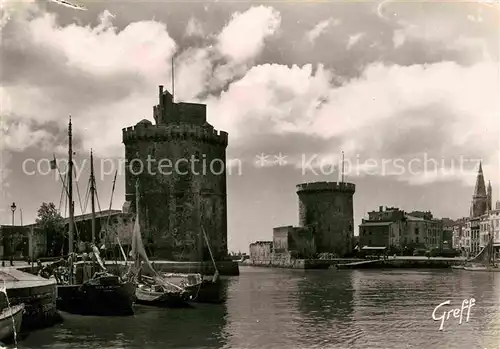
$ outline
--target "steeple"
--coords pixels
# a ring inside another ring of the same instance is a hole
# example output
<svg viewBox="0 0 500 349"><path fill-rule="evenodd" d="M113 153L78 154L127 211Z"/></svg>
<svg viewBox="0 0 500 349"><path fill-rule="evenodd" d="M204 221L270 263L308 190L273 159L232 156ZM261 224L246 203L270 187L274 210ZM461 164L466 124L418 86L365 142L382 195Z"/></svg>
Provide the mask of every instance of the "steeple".
<svg viewBox="0 0 500 349"><path fill-rule="evenodd" d="M482 163L480 161L476 182L474 194L475 197L482 197L487 195L486 190L482 167Z"/></svg>
<svg viewBox="0 0 500 349"><path fill-rule="evenodd" d="M476 182L475 188L472 201L471 212L471 217L478 217L486 213L488 209L488 197L486 192L486 188L484 179L482 167L482 163L480 161Z"/></svg>
<svg viewBox="0 0 500 349"><path fill-rule="evenodd" d="M492 204L492 190L491 181L488 181L487 194L487 210L489 211L493 209Z"/></svg>

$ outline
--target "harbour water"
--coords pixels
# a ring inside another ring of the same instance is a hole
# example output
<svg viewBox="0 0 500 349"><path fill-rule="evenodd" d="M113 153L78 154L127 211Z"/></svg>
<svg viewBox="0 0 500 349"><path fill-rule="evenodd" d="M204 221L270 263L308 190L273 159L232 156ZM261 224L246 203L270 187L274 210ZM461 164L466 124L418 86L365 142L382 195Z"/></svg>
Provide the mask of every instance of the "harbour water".
<svg viewBox="0 0 500 349"><path fill-rule="evenodd" d="M54 327L32 333L19 344L19 348L102 348L187 348L234 348L238 349L303 348L365 349L369 348L398 349L404 348L475 349L500 349L500 273L470 272L459 270L340 270L326 270L308 271L242 267L240 276L227 280L228 299L225 305L198 305L193 309L162 309L137 306L135 317L119 318L85 317L63 314L65 322ZM439 331L440 322L432 319L433 309L449 299L451 304L438 313L461 307L463 301L474 297L476 305L471 308L468 322L464 311L462 324L452 315L444 324L444 329Z"/></svg>

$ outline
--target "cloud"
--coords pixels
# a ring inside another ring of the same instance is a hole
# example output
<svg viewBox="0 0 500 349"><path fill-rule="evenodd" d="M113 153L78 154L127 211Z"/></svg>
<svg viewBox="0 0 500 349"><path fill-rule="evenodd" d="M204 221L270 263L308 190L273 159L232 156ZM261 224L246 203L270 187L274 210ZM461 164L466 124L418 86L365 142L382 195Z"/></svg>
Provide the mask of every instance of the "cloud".
<svg viewBox="0 0 500 349"><path fill-rule="evenodd" d="M177 101L207 102L208 120L214 127L230 132L230 152L237 152L259 145L285 151L291 164L300 163L301 154L337 155L342 148L351 157L359 154L364 158L401 158L406 161L421 154L425 150L430 156L448 159L458 154L470 157L486 157L498 144L498 95L497 66L490 60L464 66L451 62L405 66L380 62L371 62L360 67L358 76L340 79L334 71L320 64L293 65L269 64L255 65L255 60L262 52L268 39L278 31L282 17L274 8L259 6L242 13L236 13L220 32L210 36L201 44L181 50L171 37L165 24L154 21L143 21L131 23L121 29L115 28L112 14L104 11L97 26L61 25L55 15L39 14L31 19L23 18L6 30L3 44L1 77L11 106L4 126L10 129L5 147L6 151L18 151L23 147L47 146L52 142L56 149L64 144L60 136L67 123L67 115L72 114L77 145L86 150L93 147L99 156L123 156L120 128L133 125L143 118L151 119L152 106L157 103L157 85L162 84L169 87L171 80L171 57L176 52L175 96ZM359 44L363 33L350 36L348 47ZM57 122L59 127L55 134L45 126L47 122ZM360 175L366 175L366 165L358 165ZM399 175L402 180L416 182L411 176ZM256 154L243 154L253 162ZM492 166L492 158L488 158L486 166ZM28 134L32 137L26 142L21 142Z"/></svg>
<svg viewBox="0 0 500 349"><path fill-rule="evenodd" d="M186 35L189 36L196 36L203 37L205 34L202 24L195 17L191 17L186 27Z"/></svg>
<svg viewBox="0 0 500 349"><path fill-rule="evenodd" d="M401 159L406 162L416 157L421 159L425 156L439 160L439 168L447 168L447 163L441 166L441 159L448 162L460 155L470 159L485 156L495 151L498 141L498 118L499 108L496 95L499 90L496 64L486 62L466 67L448 61L429 65L400 66L378 63L367 66L362 75L339 86L331 85L333 73L320 66L314 71L312 65L288 67L277 65L265 65L252 68L242 79L235 83L217 99L209 102L209 114L245 144L257 135L263 133L283 135L298 133L322 138L326 144L334 144L334 140L341 139L341 144L335 144L337 154L341 148L351 155L360 154L362 158L383 159ZM301 149L290 155L290 163L300 163L301 154L310 156L319 149ZM405 180L411 180L411 173L405 172L398 175ZM277 144L283 144L283 137L276 138ZM361 175L365 172L363 166L359 166ZM462 179L468 180L465 171ZM330 155L323 150L322 155ZM414 175L421 176L422 171Z"/></svg>
<svg viewBox="0 0 500 349"><path fill-rule="evenodd" d="M327 28L332 26L336 26L340 24L340 20L331 18L330 19L324 20L320 22L312 29L308 32L306 33L306 37L309 42L314 43L318 37L322 35L326 30Z"/></svg>
<svg viewBox="0 0 500 349"><path fill-rule="evenodd" d="M395 30L393 36L393 40L394 48L396 48L396 49L404 44L406 40L406 36L403 30Z"/></svg>
<svg viewBox="0 0 500 349"><path fill-rule="evenodd" d="M281 16L277 11L269 7L260 6L258 7L253 7L244 13L238 13L233 14L232 19L219 35L219 40L218 47L221 53L238 63L244 62L254 57L261 52L264 46L265 39L274 34L280 26L281 22Z"/></svg>
<svg viewBox="0 0 500 349"><path fill-rule="evenodd" d="M5 84L2 95L9 99L10 111L3 110L4 122L10 130L10 137L5 149L19 152L19 139L34 131L33 142L26 142L24 146L29 147L45 137L44 123L56 121L62 130L66 127L68 114L74 116L75 136L82 139L81 145L87 148L93 147L102 156L122 155L120 128L133 125L142 118L151 118L152 107L157 101L157 85L164 84L170 87L171 75L171 57L179 47L170 36L164 23L153 21L132 22L120 30L113 25L114 15L105 10L100 16L97 26L60 25L55 14L39 12L34 18L16 17L4 33L1 76ZM279 26L280 16L274 9L260 6L236 15L219 34L199 48L192 47L178 53L176 60L176 101L197 101L199 96L224 87L229 82L243 75L248 69L245 65L257 56L263 48L265 39L274 33ZM234 31L245 27L250 21L253 29L246 34L247 45L243 46ZM15 116L16 124L10 126ZM216 47L213 40L220 44Z"/></svg>
<svg viewBox="0 0 500 349"><path fill-rule="evenodd" d="M365 35L365 33L359 33L349 36L348 41L346 48L348 50L349 50L361 40Z"/></svg>

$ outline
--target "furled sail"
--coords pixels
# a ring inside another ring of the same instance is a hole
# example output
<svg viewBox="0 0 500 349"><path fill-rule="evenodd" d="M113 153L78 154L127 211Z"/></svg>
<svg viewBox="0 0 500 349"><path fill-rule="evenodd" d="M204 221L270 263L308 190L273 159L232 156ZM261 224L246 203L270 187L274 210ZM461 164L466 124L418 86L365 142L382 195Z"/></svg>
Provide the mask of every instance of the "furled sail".
<svg viewBox="0 0 500 349"><path fill-rule="evenodd" d="M106 269L102 260L100 256L100 254L98 248L93 244L92 243L92 248L98 262L100 266L103 270L107 270Z"/></svg>
<svg viewBox="0 0 500 349"><path fill-rule="evenodd" d="M155 272L147 256L144 245L143 246L140 224L139 196L139 184L137 180L136 187L136 216L134 226L132 239L131 254L132 258L137 262L138 262L142 259L150 270L154 273Z"/></svg>
<svg viewBox="0 0 500 349"><path fill-rule="evenodd" d="M491 258L492 256L491 251L493 244L493 236L491 236L488 242L474 258L469 260L469 262L478 263L488 264L491 262Z"/></svg>
<svg viewBox="0 0 500 349"><path fill-rule="evenodd" d="M139 197L139 180L137 180L136 185L136 215L132 237L131 256L135 261L135 266L137 274L141 268L141 262L145 263L149 270L154 276L154 280L159 284L168 289L169 288L179 289L182 290L182 288L163 279L158 274L151 264L148 258L142 239L140 223Z"/></svg>

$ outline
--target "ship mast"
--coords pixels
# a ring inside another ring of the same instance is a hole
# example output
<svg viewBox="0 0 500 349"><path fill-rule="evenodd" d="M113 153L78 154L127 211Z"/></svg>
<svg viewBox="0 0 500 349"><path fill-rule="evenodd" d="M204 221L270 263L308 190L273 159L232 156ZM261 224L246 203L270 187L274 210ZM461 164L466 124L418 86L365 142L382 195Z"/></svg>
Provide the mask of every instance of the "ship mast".
<svg viewBox="0 0 500 349"><path fill-rule="evenodd" d="M68 161L68 190L69 212L69 228L68 235L69 233L68 240L68 252L73 254L74 224L74 213L73 190L73 183L72 179L73 171L73 162L72 158L73 154L72 145L72 129L71 116L69 117L68 136L69 140Z"/></svg>
<svg viewBox="0 0 500 349"><path fill-rule="evenodd" d="M94 174L93 157L93 153L91 148L90 161L90 187L91 201L92 223L92 244L95 244L96 230L96 224L95 203L95 178Z"/></svg>

